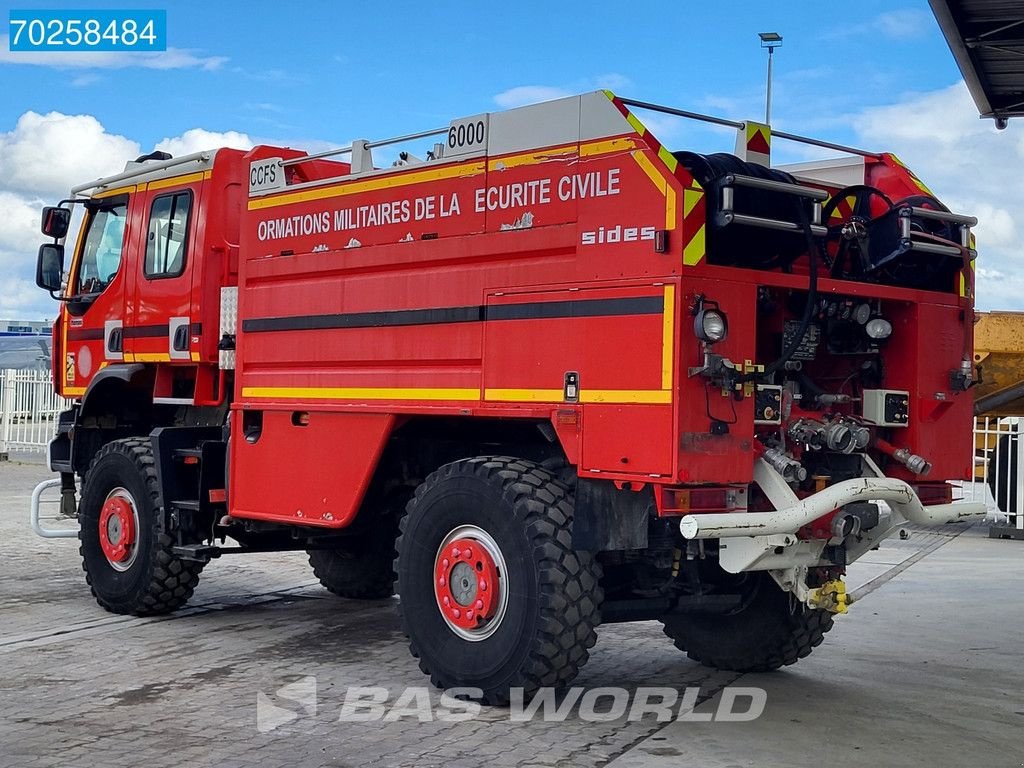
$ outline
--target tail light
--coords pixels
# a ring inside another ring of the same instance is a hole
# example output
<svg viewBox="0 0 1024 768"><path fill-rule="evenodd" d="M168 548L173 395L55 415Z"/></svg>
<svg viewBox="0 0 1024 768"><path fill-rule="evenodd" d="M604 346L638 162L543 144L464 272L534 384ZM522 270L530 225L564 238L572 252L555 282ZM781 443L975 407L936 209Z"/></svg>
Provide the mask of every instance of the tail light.
<svg viewBox="0 0 1024 768"><path fill-rule="evenodd" d="M954 487L948 483L924 483L913 486L922 504L925 506L950 503L954 500L953 493Z"/></svg>
<svg viewBox="0 0 1024 768"><path fill-rule="evenodd" d="M693 513L710 513L742 511L746 509L746 489L741 486L695 486L691 487L663 487L660 494L657 494L659 516L681 516Z"/></svg>

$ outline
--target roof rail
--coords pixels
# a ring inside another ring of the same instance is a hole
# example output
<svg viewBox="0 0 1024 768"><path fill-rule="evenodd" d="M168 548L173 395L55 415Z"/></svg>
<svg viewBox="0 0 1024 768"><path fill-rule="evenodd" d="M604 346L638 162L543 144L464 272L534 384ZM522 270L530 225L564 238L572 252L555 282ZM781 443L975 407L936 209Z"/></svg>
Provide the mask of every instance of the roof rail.
<svg viewBox="0 0 1024 768"><path fill-rule="evenodd" d="M367 150L376 147L386 146L407 141L412 141L446 133L450 130L446 127L401 136L389 139L370 142L363 140L354 141L351 145L344 147L298 157L283 161L281 165L285 167L323 158L352 153L359 150Z"/></svg>
<svg viewBox="0 0 1024 768"><path fill-rule="evenodd" d="M210 161L214 150L190 154L164 161L140 163L138 168L127 170L119 174L101 178L95 181L73 187L70 192L72 196L78 195L86 191L109 186L113 184L147 174L190 163L205 163Z"/></svg>
<svg viewBox="0 0 1024 768"><path fill-rule="evenodd" d="M743 127L743 122L730 120L637 100L625 98L619 100L625 105L715 124L739 129ZM847 153L874 158L881 157L878 153L868 151L848 146L780 131L772 129L771 136Z"/></svg>
<svg viewBox="0 0 1024 768"><path fill-rule="evenodd" d="M272 162L282 168L301 165L312 161L348 155L349 171L343 175L271 186L249 184L249 196L259 196L276 194L286 187L290 190L298 190L371 173L383 173L393 169L374 167L371 149L448 134L467 121L479 121L487 115L478 115L455 119L447 126L375 141L359 139L346 146L286 159L268 158L264 162ZM608 98L616 98L623 105L711 123L742 131L748 123L703 114L633 99L615 97L610 92L604 91ZM855 155L877 158L879 154L839 144L796 135L779 131L772 131L772 135L784 139L813 145ZM450 155L446 144L442 141L427 153L426 162L433 162L461 159L468 153L479 154L476 147L472 150L461 149ZM753 161L767 164L767 158ZM486 151L483 144L478 149Z"/></svg>

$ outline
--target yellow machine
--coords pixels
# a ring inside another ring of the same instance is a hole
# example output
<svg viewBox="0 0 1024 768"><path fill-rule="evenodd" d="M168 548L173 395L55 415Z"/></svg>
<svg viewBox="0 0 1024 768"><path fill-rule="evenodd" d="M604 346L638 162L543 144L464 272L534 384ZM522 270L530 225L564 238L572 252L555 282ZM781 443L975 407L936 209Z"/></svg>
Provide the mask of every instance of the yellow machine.
<svg viewBox="0 0 1024 768"><path fill-rule="evenodd" d="M981 417L993 417L1024 416L1024 312L996 311L992 312L977 312L974 336L974 364L981 366L981 382L975 386L975 415Z"/></svg>

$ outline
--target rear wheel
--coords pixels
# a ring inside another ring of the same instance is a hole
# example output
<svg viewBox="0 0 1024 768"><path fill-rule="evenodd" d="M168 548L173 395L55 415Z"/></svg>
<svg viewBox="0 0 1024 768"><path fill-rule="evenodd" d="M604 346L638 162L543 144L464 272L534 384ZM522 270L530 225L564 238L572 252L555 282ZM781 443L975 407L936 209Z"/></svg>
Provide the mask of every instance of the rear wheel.
<svg viewBox="0 0 1024 768"><path fill-rule="evenodd" d="M570 489L537 463L506 457L480 457L451 463L437 470L418 488L400 527L397 568L403 627L410 640L411 651L436 686L477 688L486 703L508 703L512 689L521 688L527 698L541 687L565 685L577 675L595 642L601 600L600 567L590 553L574 551L571 544L573 501Z"/></svg>
<svg viewBox="0 0 1024 768"><path fill-rule="evenodd" d="M87 581L98 603L109 611L121 614L152 615L170 612L182 606L191 597L204 564L178 558L170 552L174 542L162 526L162 504L151 447L146 439L132 438L109 442L94 457L84 483L79 511L80 531L80 552Z"/></svg>
<svg viewBox="0 0 1024 768"><path fill-rule="evenodd" d="M743 672L761 672L773 670L793 663L806 656L823 641L824 634L833 627L833 614L822 610L811 609L799 602L788 592L784 592L766 572L756 572L744 575L739 587L744 599L739 609L728 614L680 615L662 619L665 632L690 658L710 667Z"/></svg>

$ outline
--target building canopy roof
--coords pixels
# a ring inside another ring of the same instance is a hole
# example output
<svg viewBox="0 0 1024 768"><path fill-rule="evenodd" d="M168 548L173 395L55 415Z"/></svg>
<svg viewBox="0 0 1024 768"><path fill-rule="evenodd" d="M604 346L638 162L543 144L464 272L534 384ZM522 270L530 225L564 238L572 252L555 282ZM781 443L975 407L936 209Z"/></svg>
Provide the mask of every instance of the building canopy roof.
<svg viewBox="0 0 1024 768"><path fill-rule="evenodd" d="M1024 3L1019 0L928 0L981 115L995 119L1004 127L1006 118L1024 116Z"/></svg>

